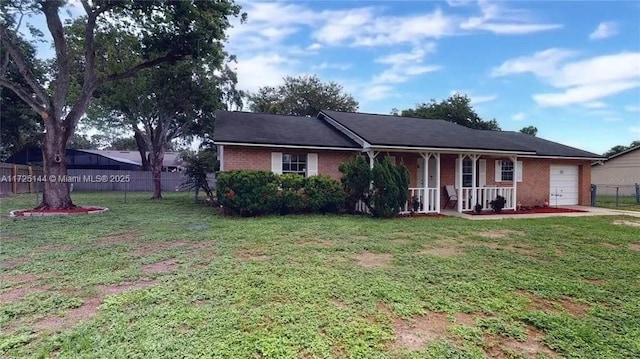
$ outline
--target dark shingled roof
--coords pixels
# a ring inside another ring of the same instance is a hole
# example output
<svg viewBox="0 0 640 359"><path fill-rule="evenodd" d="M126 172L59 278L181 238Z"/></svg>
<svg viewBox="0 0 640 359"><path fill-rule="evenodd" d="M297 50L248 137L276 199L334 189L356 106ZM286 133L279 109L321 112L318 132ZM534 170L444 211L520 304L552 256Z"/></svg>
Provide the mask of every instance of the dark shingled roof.
<svg viewBox="0 0 640 359"><path fill-rule="evenodd" d="M374 114L352 113L333 111L321 111L325 114L362 138L373 146L391 146L472 149L495 150L521 152L533 152L534 150L519 143L511 141L500 136L493 136L491 131L482 131L469 128L447 121Z"/></svg>
<svg viewBox="0 0 640 359"><path fill-rule="evenodd" d="M374 114L327 111L321 111L320 118L324 114L375 147L396 146L422 148L428 148L509 151L520 153L529 153L541 156L568 157L595 159L603 157L596 154L518 132L481 130L472 129L447 121ZM334 147L358 149L360 146L325 120L315 117L288 116L245 112L217 111L214 142L287 145L322 147Z"/></svg>
<svg viewBox="0 0 640 359"><path fill-rule="evenodd" d="M504 131L487 131L492 133L492 135L501 137L511 141L519 143L536 151L536 155L541 156L573 157L594 159L592 158L602 158L602 156L597 154L575 148L541 138L525 134L520 132Z"/></svg>
<svg viewBox="0 0 640 359"><path fill-rule="evenodd" d="M343 134L316 117L287 116L258 113L217 111L214 137L214 142L224 142L283 145L312 146L322 147L359 148L359 146Z"/></svg>

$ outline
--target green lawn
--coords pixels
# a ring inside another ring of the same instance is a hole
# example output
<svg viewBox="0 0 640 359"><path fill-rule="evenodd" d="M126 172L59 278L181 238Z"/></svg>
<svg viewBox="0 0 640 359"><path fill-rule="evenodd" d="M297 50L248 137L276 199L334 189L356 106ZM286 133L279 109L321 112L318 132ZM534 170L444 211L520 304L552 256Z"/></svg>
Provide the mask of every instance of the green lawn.
<svg viewBox="0 0 640 359"><path fill-rule="evenodd" d="M628 217L590 217L472 221L456 218L411 218L383 220L346 216L300 216L235 219L217 217L211 208L195 205L191 197L170 192L164 201L150 202L147 195L129 195L126 204L122 194L74 194L77 204L105 205L111 209L107 214L76 217L18 219L0 218L0 357L123 358L175 357L180 358L541 358L545 357L640 358L640 229L636 225L640 219ZM35 204L32 195L0 199L1 213Z"/></svg>

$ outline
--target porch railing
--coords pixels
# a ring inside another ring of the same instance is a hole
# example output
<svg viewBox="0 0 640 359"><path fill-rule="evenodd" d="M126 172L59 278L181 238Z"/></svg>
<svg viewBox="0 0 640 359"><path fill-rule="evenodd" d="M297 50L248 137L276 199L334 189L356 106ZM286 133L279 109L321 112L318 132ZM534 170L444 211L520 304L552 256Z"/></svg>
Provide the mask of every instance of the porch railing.
<svg viewBox="0 0 640 359"><path fill-rule="evenodd" d="M473 188L462 188L462 211L473 211L477 202L482 206L482 210L487 210L491 209L490 202L496 199L498 195L504 197L506 201L504 209L515 209L516 205L514 202L514 187L479 187L475 189L475 194Z"/></svg>
<svg viewBox="0 0 640 359"><path fill-rule="evenodd" d="M425 188L409 188L408 200L405 204L401 209L400 213L410 213L414 208L414 200L418 200L417 213L438 213L437 203L436 199L439 194L438 188L426 188L426 199L425 196Z"/></svg>

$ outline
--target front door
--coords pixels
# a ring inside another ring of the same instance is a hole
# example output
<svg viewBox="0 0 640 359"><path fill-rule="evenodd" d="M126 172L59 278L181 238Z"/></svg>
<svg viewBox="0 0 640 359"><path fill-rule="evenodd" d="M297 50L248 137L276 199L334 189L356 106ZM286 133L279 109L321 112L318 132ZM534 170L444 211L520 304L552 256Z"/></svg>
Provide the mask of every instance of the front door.
<svg viewBox="0 0 640 359"><path fill-rule="evenodd" d="M428 166L429 166L428 171L428 177L429 175L428 184L428 188L436 188L437 164L437 160L433 157L429 159ZM417 184L420 188L424 188L424 162L425 162L424 158L418 158L417 167Z"/></svg>

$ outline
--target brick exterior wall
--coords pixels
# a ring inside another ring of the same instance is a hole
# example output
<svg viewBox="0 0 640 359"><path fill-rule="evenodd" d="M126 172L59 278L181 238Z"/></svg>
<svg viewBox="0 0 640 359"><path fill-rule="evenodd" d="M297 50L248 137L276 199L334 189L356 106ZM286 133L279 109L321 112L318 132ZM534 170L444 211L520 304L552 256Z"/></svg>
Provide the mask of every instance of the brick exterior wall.
<svg viewBox="0 0 640 359"><path fill-rule="evenodd" d="M580 160L564 160L537 158L519 158L518 160L523 162L522 182L517 182L517 200L524 206L542 205L544 201L549 199L550 183L550 165L579 165L579 205L590 205L591 167L590 161ZM291 150L280 148L250 147L237 146L224 146L224 170L248 169L261 170L271 170L271 152L296 153L318 153L318 174L327 175L337 180L341 177L338 167L340 163L347 162L360 152L341 151L303 150ZM455 159L459 156L452 154L441 154L440 182L441 186L441 203L443 207L446 200L442 186L449 184L455 184ZM410 187L417 187L417 161L420 155L416 153L409 153L383 152L378 156L395 156L397 164L404 163L410 173ZM484 156L480 158L486 160L486 186L513 186L511 181L495 182L495 161L509 158Z"/></svg>
<svg viewBox="0 0 640 359"><path fill-rule="evenodd" d="M338 167L340 163L347 162L359 152L342 151L304 150L296 149L257 147L236 146L224 145L223 156L223 167L225 171L246 169L271 171L271 152L278 152L296 154L318 153L318 174L327 175L337 180L341 177Z"/></svg>

